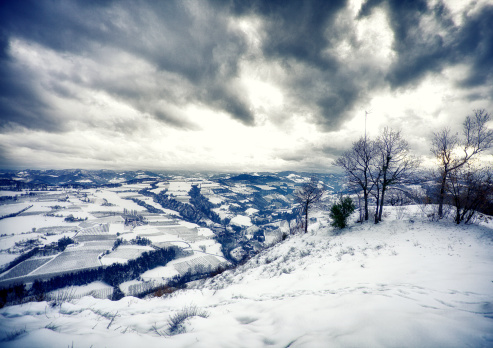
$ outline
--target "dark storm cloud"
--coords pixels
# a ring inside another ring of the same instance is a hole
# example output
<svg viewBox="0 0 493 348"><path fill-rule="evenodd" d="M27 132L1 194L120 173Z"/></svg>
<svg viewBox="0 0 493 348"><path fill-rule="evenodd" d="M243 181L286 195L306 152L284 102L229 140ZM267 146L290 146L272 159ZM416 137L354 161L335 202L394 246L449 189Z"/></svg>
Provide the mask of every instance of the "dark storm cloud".
<svg viewBox="0 0 493 348"><path fill-rule="evenodd" d="M336 17L347 4L346 0L332 1L260 1L252 2L234 1L232 7L233 12L237 15L254 14L260 16L265 22L265 29L266 37L262 45L264 55L270 59L279 61L286 70L289 77L283 84L283 88L290 99L294 100L294 104L304 105L311 109L314 120L326 129L338 128L356 102L363 88L357 81L358 77L345 66L336 55L328 53L327 49L333 48L342 38L353 35L353 28L346 27L336 22Z"/></svg>
<svg viewBox="0 0 493 348"><path fill-rule="evenodd" d="M458 50L462 56L471 60L472 68L468 77L463 81L465 86L473 86L489 84L492 85L493 75L493 4L481 10L478 14L468 18L465 24L458 34Z"/></svg>
<svg viewBox="0 0 493 348"><path fill-rule="evenodd" d="M308 0L304 1L153 1L23 1L4 1L0 7L0 128L17 124L24 127L49 131L62 131L68 128L68 119L43 97L42 89L63 99L79 99L78 90L69 85L105 92L113 98L129 105L144 115L149 115L173 128L194 129L194 123L178 111L190 104L198 104L227 114L246 125L255 125L255 116L239 80L241 62L249 59L275 63L282 67L284 75L276 81L286 99L284 114L306 115L325 130L334 130L340 127L356 106L365 103L374 91L389 85L393 88L411 86L419 82L430 73L440 72L451 64L464 63L471 67L469 74L462 79L463 86L491 86L493 77L493 6L487 6L463 19L463 24L457 27L443 2L431 7L425 0L407 1L367 0L361 9L358 19L369 16L377 6L386 10L393 33L396 58L390 67L375 67L371 61L347 62L339 55L337 47L343 40L355 51L362 45L356 36L352 14L347 11L347 1ZM69 71L51 76L41 84L14 61L8 45L17 38L61 54L68 54L91 61L91 67L83 71ZM260 56L252 55L246 35L231 24L249 15L261 20ZM138 62L132 62L134 58L152 66L152 76L142 76ZM115 67L121 68L123 54L130 57L124 72L104 73ZM433 18L431 27L419 25L424 15Z"/></svg>
<svg viewBox="0 0 493 348"><path fill-rule="evenodd" d="M3 55L0 59L0 131L10 129L17 125L29 128L34 128L49 131L60 131L62 127L53 115L54 110L39 96L26 72L14 66L7 55Z"/></svg>
<svg viewBox="0 0 493 348"><path fill-rule="evenodd" d="M246 48L243 37L228 26L228 17L222 12L209 10L206 3L164 2L72 2L66 1L38 2L40 1L5 2L0 12L0 20L5 39L1 40L4 55L7 40L18 38L34 42L57 52L77 55L97 60L101 50L105 49L132 54L156 67L158 72L169 72L179 77L170 88L182 95L180 99L170 100L165 88L152 99L145 100L147 95L137 88L113 88L111 81L98 80L96 71L92 79L85 78L85 87L101 89L118 99L124 100L146 114L149 110L140 106L165 100L170 104L180 107L192 102L200 102L228 112L233 117L246 124L253 124L254 118L241 95L242 90L236 91L231 82L238 74L238 59ZM39 122L25 122L28 114L33 113L37 106L28 104L10 118L22 125L36 128L51 129L41 124L52 122L47 114L41 114ZM157 114L152 114L158 119L178 127L187 127L189 123L166 117L170 110L162 110ZM10 87L12 82L3 78L2 92ZM41 99L34 92L28 100ZM53 88L55 92L64 91L60 85ZM3 105L2 109L12 109L12 105ZM27 76L25 84L33 83ZM217 90L229 91L220 95ZM161 81L164 86L169 81ZM20 90L27 92L21 85ZM4 71L2 75L10 75Z"/></svg>
<svg viewBox="0 0 493 348"><path fill-rule="evenodd" d="M0 129L9 128L16 124L28 127L33 124L38 128L49 130L55 130L59 128L53 121L50 115L50 107L40 99L30 82L24 71L16 68L10 58L9 51L10 50L9 37L10 31L0 26ZM0 3L0 23L5 23L7 14L3 11L3 7Z"/></svg>
<svg viewBox="0 0 493 348"><path fill-rule="evenodd" d="M326 69L337 67L335 61L322 56L321 52L325 47L327 43L326 31L333 21L334 16L345 6L347 1L343 0L327 1L314 0L302 1L265 1L259 0L254 2L236 1L232 5L233 12L239 15L254 13L263 17L267 22L267 39L264 43L264 54L282 59L292 58L317 67Z"/></svg>
<svg viewBox="0 0 493 348"><path fill-rule="evenodd" d="M12 168L16 165L14 165L14 161L12 161L7 154L7 149L4 145L0 144L0 168L5 169Z"/></svg>
<svg viewBox="0 0 493 348"><path fill-rule="evenodd" d="M384 6L387 10L394 35L394 49L398 55L396 61L390 68L387 78L393 87L401 87L418 82L429 73L441 72L444 68L452 64L465 63L471 67L469 75L464 77L462 81L463 86L469 87L490 84L493 76L493 18L493 5L488 5L468 16L463 15L463 23L459 26L454 23L450 12L443 1L432 7L424 0L408 1L395 0L391 1L375 0L367 0L360 10L360 17L368 16L375 7ZM420 21L425 16L431 16L435 25L429 28L420 26Z"/></svg>

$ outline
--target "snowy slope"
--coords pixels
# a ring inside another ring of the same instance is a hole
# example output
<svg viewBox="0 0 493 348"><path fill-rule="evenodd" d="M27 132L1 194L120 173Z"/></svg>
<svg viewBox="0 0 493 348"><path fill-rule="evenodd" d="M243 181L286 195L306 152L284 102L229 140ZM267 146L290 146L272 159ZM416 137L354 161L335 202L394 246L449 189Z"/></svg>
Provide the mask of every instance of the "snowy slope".
<svg viewBox="0 0 493 348"><path fill-rule="evenodd" d="M129 296L115 302L86 297L52 308L46 302L32 303L0 309L1 347L68 347L130 347L411 347L493 347L493 230L487 226L456 226L448 222L438 223L407 219L385 221L377 226L370 224L353 226L336 236L329 227L310 234L294 236L253 258L245 264L206 281L196 282L191 289L177 292L167 297L140 300ZM165 337L168 317L191 305L208 312L208 318L194 317L186 322L186 333Z"/></svg>

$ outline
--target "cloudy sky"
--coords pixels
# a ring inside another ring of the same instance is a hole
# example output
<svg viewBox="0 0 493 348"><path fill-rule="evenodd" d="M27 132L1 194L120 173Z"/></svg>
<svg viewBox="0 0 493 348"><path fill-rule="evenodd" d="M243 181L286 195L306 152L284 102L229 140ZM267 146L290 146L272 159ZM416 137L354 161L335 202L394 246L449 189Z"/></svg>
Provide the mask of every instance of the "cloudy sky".
<svg viewBox="0 0 493 348"><path fill-rule="evenodd" d="M238 171L289 170L330 171L333 160L365 131L365 111L369 111L367 129L369 135L375 136L387 125L401 130L415 152L423 156L429 154L431 132L445 126L458 130L463 119L475 109L493 110L493 2L489 0L386 1L382 0L323 1L68 1L12 1L2 1L0 8L0 168L170 169Z"/></svg>

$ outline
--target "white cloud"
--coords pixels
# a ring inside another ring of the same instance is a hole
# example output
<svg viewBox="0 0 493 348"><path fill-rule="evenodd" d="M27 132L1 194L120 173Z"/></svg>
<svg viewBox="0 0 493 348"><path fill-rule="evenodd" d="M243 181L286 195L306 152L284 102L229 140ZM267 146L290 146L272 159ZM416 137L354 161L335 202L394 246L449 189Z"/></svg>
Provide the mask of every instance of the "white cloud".
<svg viewBox="0 0 493 348"><path fill-rule="evenodd" d="M429 136L432 131L446 125L458 130L464 117L475 108L493 109L490 86L486 83L461 88L464 77L474 74L470 56L456 61L441 61L408 84L394 86L388 78L400 58L388 6L375 7L368 15L358 17L363 1L354 0L327 21L308 25L301 20L295 24L306 27L294 28L289 21L291 13L257 13L253 10L234 15L225 8L216 9L210 4L192 2L163 5L165 9L124 7L116 4L98 13L103 17L111 14L111 22L89 21L74 38L76 49L64 42L54 44L21 32L9 38L9 66L22 73L22 87L29 87L46 108L39 108L22 94L12 109L19 111L28 106L28 116L21 122L15 113L10 118L6 116L0 134L3 153L0 158L8 158L8 166L35 167L54 167L255 170L295 169L328 170L335 156L365 133L364 110L371 110L367 125L368 135L375 136L385 125L400 128L417 153L428 156ZM455 37L430 13L420 16L419 25L410 30L428 46L439 34L447 46ZM453 21L462 22L485 6L485 1L466 3L454 1L446 4L453 11ZM319 37L308 37L302 42L297 35L304 30L320 30ZM412 67L420 52L405 58ZM168 11L178 11L176 19Z"/></svg>

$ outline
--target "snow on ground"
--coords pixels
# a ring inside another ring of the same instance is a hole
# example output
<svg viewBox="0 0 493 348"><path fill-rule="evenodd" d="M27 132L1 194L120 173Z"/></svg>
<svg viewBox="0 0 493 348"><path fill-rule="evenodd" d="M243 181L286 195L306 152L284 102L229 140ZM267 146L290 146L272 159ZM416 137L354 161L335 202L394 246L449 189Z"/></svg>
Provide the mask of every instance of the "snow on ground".
<svg viewBox="0 0 493 348"><path fill-rule="evenodd" d="M0 220L0 232L8 234L19 234L25 232L30 232L34 228L38 229L43 227L58 226L71 226L69 225L77 226L77 224L64 222L64 217L53 217L40 215L36 215L24 216L20 215L18 216L4 219Z"/></svg>
<svg viewBox="0 0 493 348"><path fill-rule="evenodd" d="M221 219L225 219L231 217L232 215L232 214L229 210L229 204L224 204L217 208L213 208L212 210L216 213L218 214Z"/></svg>
<svg viewBox="0 0 493 348"><path fill-rule="evenodd" d="M19 195L24 194L28 191L12 191L0 190L0 196L11 196L15 197L16 196L21 196Z"/></svg>
<svg viewBox="0 0 493 348"><path fill-rule="evenodd" d="M250 216L254 215L259 212L259 210L254 208L249 208L245 210L245 214L246 213Z"/></svg>
<svg viewBox="0 0 493 348"><path fill-rule="evenodd" d="M297 183L301 183L305 182L310 179L309 178L300 176L301 175L294 174L290 174L286 177L289 179Z"/></svg>
<svg viewBox="0 0 493 348"><path fill-rule="evenodd" d="M221 204L225 199L224 197L217 195L206 195L207 199L213 204Z"/></svg>
<svg viewBox="0 0 493 348"><path fill-rule="evenodd" d="M0 252L0 268L14 260L14 259L20 255L17 254L10 254L6 252Z"/></svg>
<svg viewBox="0 0 493 348"><path fill-rule="evenodd" d="M215 235L213 231L208 228L198 228L197 231L199 236L210 237L214 237Z"/></svg>
<svg viewBox="0 0 493 348"><path fill-rule="evenodd" d="M169 215L173 215L176 216L181 217L181 214L179 212L172 210L164 208L162 208L159 204L155 203L158 205L154 206L162 210L165 214ZM148 202L146 203L150 204L152 203Z"/></svg>
<svg viewBox="0 0 493 348"><path fill-rule="evenodd" d="M165 279L170 279L174 277L175 276L179 275L179 273L174 267L168 266L160 266L162 267L157 267L142 274L141 277L144 281L149 281L154 280L158 278Z"/></svg>
<svg viewBox="0 0 493 348"><path fill-rule="evenodd" d="M108 181L110 183L122 183L126 181L124 178L114 178Z"/></svg>
<svg viewBox="0 0 493 348"><path fill-rule="evenodd" d="M231 219L230 224L240 226L251 226L252 224L250 217L242 215L238 215Z"/></svg>
<svg viewBox="0 0 493 348"><path fill-rule="evenodd" d="M164 190L168 189L169 185L169 183L167 182L158 182L157 184L157 188L155 189L151 189L150 192L152 192L156 194L158 194Z"/></svg>
<svg viewBox="0 0 493 348"><path fill-rule="evenodd" d="M47 302L29 303L0 309L0 337L3 347L90 347L224 347L487 347L493 347L493 246L491 226L457 226L449 222L432 223L414 218L399 220L390 218L378 225L369 224L355 225L336 236L331 228L323 228L312 233L293 236L256 256L243 265L206 281L195 282L192 289L182 290L166 297L142 299L127 297L115 302L87 297L52 307ZM210 314L207 318L193 317L185 322L186 333L165 337L168 317L191 305Z"/></svg>
<svg viewBox="0 0 493 348"><path fill-rule="evenodd" d="M15 213L17 213L26 208L30 206L32 204L26 203L15 203L13 204L8 204L0 205L0 217L3 216Z"/></svg>
<svg viewBox="0 0 493 348"><path fill-rule="evenodd" d="M72 238L75 236L76 232L59 233L51 235L46 235L35 232L27 233L5 236L0 238L0 268L12 261L21 254L17 253L8 254L8 250L12 251L12 249L19 251L15 246L15 244L21 242L26 242L29 240L35 240L41 245L46 245L57 241L61 238L66 237Z"/></svg>
<svg viewBox="0 0 493 348"><path fill-rule="evenodd" d="M207 239L205 240L199 240L195 242L190 244L193 250L197 252L206 252L204 253L215 255L224 258L224 256L221 249L221 245L218 243L213 239Z"/></svg>
<svg viewBox="0 0 493 348"><path fill-rule="evenodd" d="M113 291L113 287L105 283L100 281L96 281L86 285L80 286L71 286L59 289L48 293L48 298L54 298L67 297L69 296L75 298L86 296L90 294L98 295L98 293L106 293L111 295Z"/></svg>
<svg viewBox="0 0 493 348"><path fill-rule="evenodd" d="M35 212L43 213L50 212L58 213L51 208L56 205L57 205L64 208L68 208L72 206L73 206L73 204L65 202L58 202L54 203L53 201L32 201L28 204L33 206L27 212L31 214Z"/></svg>
<svg viewBox="0 0 493 348"><path fill-rule="evenodd" d="M253 186L265 191L274 190L277 188L273 187L272 187L268 185L253 185Z"/></svg>
<svg viewBox="0 0 493 348"><path fill-rule="evenodd" d="M140 200L145 202L145 203L150 205L158 209L162 209L162 207L159 203L155 202L153 198L151 197L146 196L142 195L138 195L134 197Z"/></svg>
<svg viewBox="0 0 493 348"><path fill-rule="evenodd" d="M233 192L237 194L243 194L248 195L257 192L255 189L244 184L236 184L233 186L229 187L229 189Z"/></svg>
<svg viewBox="0 0 493 348"><path fill-rule="evenodd" d="M98 190L94 195L99 198L106 199L110 203L116 205L122 212L124 207L129 210L145 211L145 209L134 202L130 200L121 198L125 196L109 190ZM99 205L95 210L100 210ZM138 195L135 192L134 195Z"/></svg>
<svg viewBox="0 0 493 348"><path fill-rule="evenodd" d="M170 181L169 184L168 188L168 192L176 196L187 196L189 191L190 191L192 183L183 181Z"/></svg>
<svg viewBox="0 0 493 348"><path fill-rule="evenodd" d="M135 259L141 256L144 252L152 251L155 249L149 246L131 245L120 245L117 249L108 254L104 256L100 260L102 265L110 265L114 263L123 263L121 264L127 263L128 260Z"/></svg>

